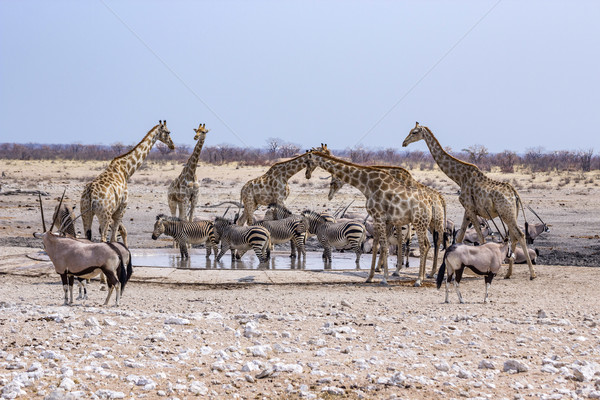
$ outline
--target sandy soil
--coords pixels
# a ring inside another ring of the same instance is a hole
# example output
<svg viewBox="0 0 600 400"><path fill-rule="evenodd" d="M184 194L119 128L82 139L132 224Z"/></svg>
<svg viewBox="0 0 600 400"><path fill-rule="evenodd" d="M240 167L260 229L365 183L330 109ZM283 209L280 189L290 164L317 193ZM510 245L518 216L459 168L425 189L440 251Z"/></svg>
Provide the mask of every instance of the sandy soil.
<svg viewBox="0 0 600 400"><path fill-rule="evenodd" d="M495 279L491 289L491 304L482 304L484 284L480 278L467 278L461 286L467 304L459 305L451 292L451 304L443 304L443 291L436 291L430 280L422 289L405 285L402 278L386 288L364 282L360 274L354 282L340 284L200 285L168 285L134 281L128 286L120 308L98 307L105 295L93 282L88 302L62 307L62 292L58 278L3 274L0 295L0 396L4 398L192 398L199 396L211 398L440 398L600 398L600 342L597 331L600 320L597 285L600 262L600 179L598 171L584 175L573 173L503 175L517 187L525 203L531 205L551 227L551 232L535 241L540 254L537 279L529 282L527 268L519 265L512 280ZM47 219L66 186L68 204L78 204L82 186L102 171L106 163L44 162L0 160L2 192L18 189L46 191L45 206ZM170 247L170 240L155 242L150 237L155 215L167 211L166 190L169 181L180 173L180 165L148 163L134 175L129 185L130 199L125 221L131 248ZM21 257L42 245L31 234L42 229L36 195L0 196L0 264L7 265L28 263ZM364 215L362 194L347 186L328 204L325 174L319 171L309 182L300 173L291 179L291 194L287 204L292 208L334 209L355 199L349 211ZM227 166L199 166L198 174L204 186L201 205L239 198L239 190L246 181L263 173L267 168ZM439 172L413 171L415 177L445 193L451 218L459 222L463 214L457 200L456 185ZM197 208L198 218L223 213L225 208L211 209Z"/></svg>

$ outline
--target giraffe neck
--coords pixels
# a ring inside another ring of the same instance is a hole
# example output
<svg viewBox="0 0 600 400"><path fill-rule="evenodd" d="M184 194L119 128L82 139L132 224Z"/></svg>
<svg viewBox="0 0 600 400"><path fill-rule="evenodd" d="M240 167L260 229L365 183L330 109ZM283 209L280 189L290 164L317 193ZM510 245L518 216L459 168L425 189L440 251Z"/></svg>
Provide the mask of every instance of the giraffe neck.
<svg viewBox="0 0 600 400"><path fill-rule="evenodd" d="M192 153L182 171L181 175L188 180L192 181L196 181L196 171L199 158L206 136L206 133L202 133L199 138Z"/></svg>
<svg viewBox="0 0 600 400"><path fill-rule="evenodd" d="M372 191L369 185L369 181L381 175L379 171L353 164L339 161L313 153L315 157L318 166L327 171L337 178L343 181L344 183L349 184L361 191L366 197L370 196Z"/></svg>
<svg viewBox="0 0 600 400"><path fill-rule="evenodd" d="M118 172L123 175L126 181L130 178L143 162L149 153L156 141L159 130L157 125L150 131L147 134L138 145L137 145L131 150L125 154L117 157L113 160L108 168Z"/></svg>
<svg viewBox="0 0 600 400"><path fill-rule="evenodd" d="M294 175L304 168L305 168L304 158L305 154L286 161L281 162L275 164L270 168L269 173L274 176L280 177L287 181Z"/></svg>
<svg viewBox="0 0 600 400"><path fill-rule="evenodd" d="M465 179L472 175L470 170L473 169L479 170L476 166L461 161L447 153L442 147L431 131L425 127L424 139L429 149L432 156L440 168L446 175L460 186L465 182Z"/></svg>

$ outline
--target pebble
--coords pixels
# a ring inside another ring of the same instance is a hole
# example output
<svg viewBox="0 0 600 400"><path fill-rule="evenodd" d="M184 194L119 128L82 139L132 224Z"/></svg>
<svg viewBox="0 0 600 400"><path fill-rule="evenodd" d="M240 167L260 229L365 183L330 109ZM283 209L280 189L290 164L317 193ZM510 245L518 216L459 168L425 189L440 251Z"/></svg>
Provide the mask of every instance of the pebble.
<svg viewBox="0 0 600 400"><path fill-rule="evenodd" d="M189 319L177 317L176 316L172 316L165 319L164 324L173 325L190 325L191 323Z"/></svg>
<svg viewBox="0 0 600 400"><path fill-rule="evenodd" d="M529 371L529 367L524 363L520 361L512 359L511 359L504 361L503 371L506 372L512 371L518 373L525 372Z"/></svg>

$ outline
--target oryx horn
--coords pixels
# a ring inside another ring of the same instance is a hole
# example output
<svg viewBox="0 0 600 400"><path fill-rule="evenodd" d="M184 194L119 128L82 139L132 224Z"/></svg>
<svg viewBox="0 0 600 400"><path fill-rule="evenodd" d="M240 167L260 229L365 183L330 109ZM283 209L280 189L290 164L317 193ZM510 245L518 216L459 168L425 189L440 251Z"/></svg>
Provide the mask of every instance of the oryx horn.
<svg viewBox="0 0 600 400"><path fill-rule="evenodd" d="M544 222L534 210L528 205L529 206L527 206L530 211L539 219L542 224L547 225Z"/></svg>
<svg viewBox="0 0 600 400"><path fill-rule="evenodd" d="M505 236L503 236L494 220L491 216L491 215L487 209L487 208L484 207L485 210L488 215L489 218L492 222L496 228L498 232L502 238L504 240L505 240ZM501 218L500 219L501 221Z"/></svg>
<svg viewBox="0 0 600 400"><path fill-rule="evenodd" d="M345 214L350 206L351 205L353 204L354 200L352 200L343 210L340 215L340 218L343 218Z"/></svg>
<svg viewBox="0 0 600 400"><path fill-rule="evenodd" d="M43 209L41 195L42 194L38 193L40 206L42 220L43 226L43 231L45 234L46 230L46 227L45 222Z"/></svg>

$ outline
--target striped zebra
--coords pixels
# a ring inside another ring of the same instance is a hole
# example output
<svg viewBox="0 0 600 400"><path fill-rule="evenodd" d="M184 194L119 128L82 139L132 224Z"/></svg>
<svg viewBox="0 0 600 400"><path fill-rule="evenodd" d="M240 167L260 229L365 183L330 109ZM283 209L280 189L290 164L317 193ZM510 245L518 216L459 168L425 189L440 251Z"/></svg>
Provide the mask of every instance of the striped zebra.
<svg viewBox="0 0 600 400"><path fill-rule="evenodd" d="M306 210L301 213L307 220L309 226L308 228L309 232L316 235L319 242L324 248L323 257L327 263L331 263L332 259L331 248L342 248L350 245L356 254L356 263L358 266L360 259L361 251L361 243L366 239L366 227L361 223L356 221L336 222L337 223L327 222L325 218L316 212L310 210Z"/></svg>
<svg viewBox="0 0 600 400"><path fill-rule="evenodd" d="M52 219L59 228L59 232L66 235L71 236L75 238L76 234L74 222L76 218L73 212L76 207L75 205L71 208L65 204L55 206L55 208Z"/></svg>
<svg viewBox="0 0 600 400"><path fill-rule="evenodd" d="M269 231L271 239L271 245L284 243L289 241L294 246L291 246L291 258L296 257L296 247L298 250L298 258L303 256L306 260L306 255L305 242L307 229L303 218L299 216L291 216L283 219L255 221L254 225L263 226Z"/></svg>
<svg viewBox="0 0 600 400"><path fill-rule="evenodd" d="M280 204L274 203L270 203L267 210L265 214L265 220L270 219L275 220L279 219L283 219L292 216L296 216L291 211L284 206ZM333 222L333 223L337 222L335 217L331 214L327 212L322 212L318 214L325 218L326 222Z"/></svg>
<svg viewBox="0 0 600 400"><path fill-rule="evenodd" d="M213 222L207 220L193 221L184 221L177 217L171 217L164 214L159 214L156 218L152 235L152 239L156 240L162 234L173 237L179 246L182 258L189 258L187 244L199 244L206 243L206 256L208 259L213 249L215 256L218 252L215 231Z"/></svg>
<svg viewBox="0 0 600 400"><path fill-rule="evenodd" d="M236 225L233 221L221 217L217 217L214 223L217 242L221 240L221 249L216 258L217 263L227 251L231 249L232 261L235 261L235 250L239 250L238 259L242 257L247 250L253 249L260 262L265 264L270 258L270 254L271 240L269 232L265 227L259 226L242 226Z"/></svg>

